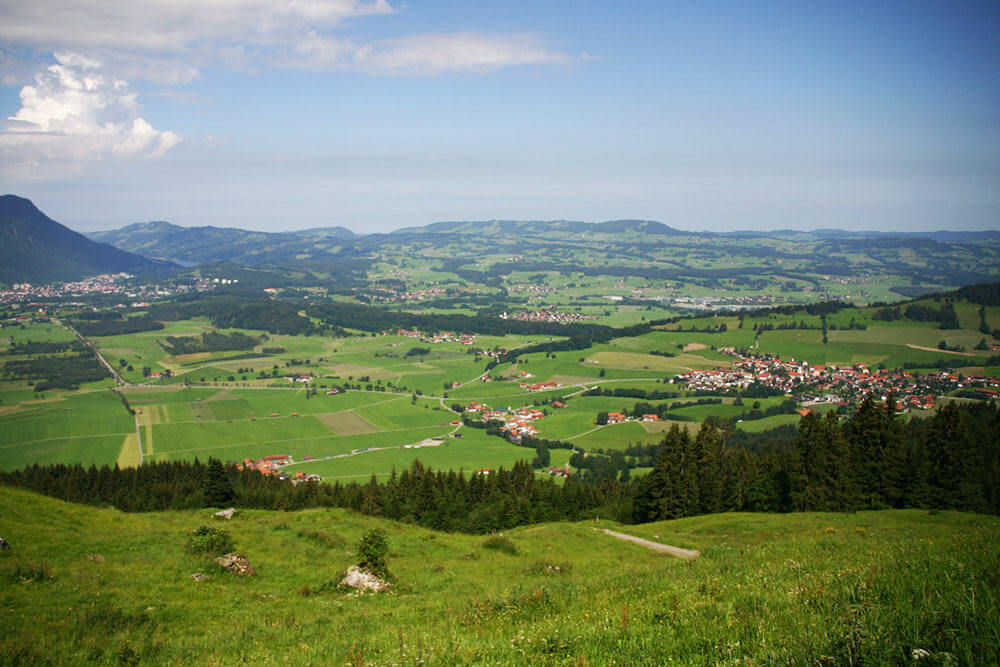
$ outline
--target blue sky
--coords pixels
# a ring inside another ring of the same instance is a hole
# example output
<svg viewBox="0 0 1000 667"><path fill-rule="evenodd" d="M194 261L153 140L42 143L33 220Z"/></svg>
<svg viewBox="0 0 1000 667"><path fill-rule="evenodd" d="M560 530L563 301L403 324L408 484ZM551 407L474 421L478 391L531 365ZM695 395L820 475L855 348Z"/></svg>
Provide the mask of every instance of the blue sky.
<svg viewBox="0 0 1000 667"><path fill-rule="evenodd" d="M692 230L815 228L906 230L1000 229L1000 4L994 2L470 2L367 0L151 0L136 4L119 0L5 0L0 13L0 191L31 197L46 213L76 229L103 229L149 219L273 230L342 224L362 234L444 220L645 218Z"/></svg>

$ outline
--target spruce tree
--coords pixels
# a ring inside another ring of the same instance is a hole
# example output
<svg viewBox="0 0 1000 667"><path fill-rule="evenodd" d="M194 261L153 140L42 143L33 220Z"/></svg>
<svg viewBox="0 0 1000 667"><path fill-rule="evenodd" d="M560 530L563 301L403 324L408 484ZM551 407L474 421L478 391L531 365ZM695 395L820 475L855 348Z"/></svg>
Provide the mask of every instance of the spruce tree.
<svg viewBox="0 0 1000 667"><path fill-rule="evenodd" d="M234 497L234 490L221 461L210 457L206 470L203 488L205 501L209 507L223 507L231 502Z"/></svg>

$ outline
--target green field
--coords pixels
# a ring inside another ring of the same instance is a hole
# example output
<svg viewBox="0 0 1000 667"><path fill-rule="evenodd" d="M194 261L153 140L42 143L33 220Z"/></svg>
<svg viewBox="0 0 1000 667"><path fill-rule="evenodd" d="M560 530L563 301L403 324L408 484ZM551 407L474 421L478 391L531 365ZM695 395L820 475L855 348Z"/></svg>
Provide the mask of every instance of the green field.
<svg viewBox="0 0 1000 667"><path fill-rule="evenodd" d="M60 463L106 464L113 465L119 456L126 436L135 432L135 423L118 398L108 391L80 393L37 401L24 401L15 409L0 413L0 468L8 469L25 467L37 463L41 464Z"/></svg>
<svg viewBox="0 0 1000 667"><path fill-rule="evenodd" d="M1000 603L995 572L1000 550L1000 519L949 512L904 511L777 515L725 514L636 526L600 525L702 553L696 561L681 561L595 531L593 522L540 525L507 531L518 551L512 555L483 548L484 537L442 533L338 510L287 512L243 511L223 526L258 571L252 578L235 578L183 549L188 531L209 520L209 511L132 514L75 505L0 487L0 530L13 548L0 554L0 599L5 611L0 653L11 664L151 663L456 664L908 664L916 650L928 653L929 664L994 665L1000 643ZM356 561L353 545L373 526L386 530L395 585L389 594L353 597L334 588L342 572ZM193 572L208 573L207 583L193 582Z"/></svg>

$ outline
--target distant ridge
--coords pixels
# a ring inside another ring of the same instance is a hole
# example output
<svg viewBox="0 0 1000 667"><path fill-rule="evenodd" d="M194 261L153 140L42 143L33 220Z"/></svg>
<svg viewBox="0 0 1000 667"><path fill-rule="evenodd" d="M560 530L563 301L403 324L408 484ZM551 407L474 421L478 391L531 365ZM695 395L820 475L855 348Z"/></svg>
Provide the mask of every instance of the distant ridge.
<svg viewBox="0 0 1000 667"><path fill-rule="evenodd" d="M397 230L390 234L433 233L464 234L522 234L567 233L574 234L597 233L607 234L634 233L661 235L691 235L691 232L678 230L656 221L646 220L625 219L594 223L563 220L541 221L523 221L509 220L436 222L420 227L410 227Z"/></svg>
<svg viewBox="0 0 1000 667"><path fill-rule="evenodd" d="M2 195L0 199L0 282L8 284L19 282L39 283L74 280L103 273L155 273L168 272L179 268L175 263L152 260L105 243L95 242L46 216L28 199L12 195Z"/></svg>

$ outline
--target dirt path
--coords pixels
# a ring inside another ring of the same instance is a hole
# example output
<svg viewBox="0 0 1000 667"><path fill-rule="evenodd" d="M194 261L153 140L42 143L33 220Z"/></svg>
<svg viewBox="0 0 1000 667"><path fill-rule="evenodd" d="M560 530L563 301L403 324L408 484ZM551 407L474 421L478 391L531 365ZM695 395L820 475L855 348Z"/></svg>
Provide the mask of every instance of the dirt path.
<svg viewBox="0 0 1000 667"><path fill-rule="evenodd" d="M700 551L684 549L651 541L645 539L630 535L605 529L601 529L604 533L620 539L632 542L641 546L679 558L688 560L696 558L700 555Z"/></svg>

